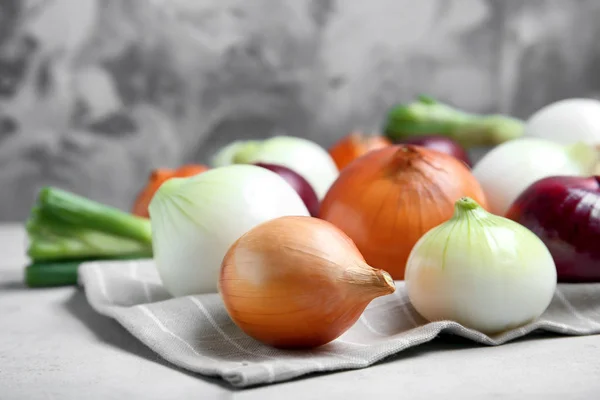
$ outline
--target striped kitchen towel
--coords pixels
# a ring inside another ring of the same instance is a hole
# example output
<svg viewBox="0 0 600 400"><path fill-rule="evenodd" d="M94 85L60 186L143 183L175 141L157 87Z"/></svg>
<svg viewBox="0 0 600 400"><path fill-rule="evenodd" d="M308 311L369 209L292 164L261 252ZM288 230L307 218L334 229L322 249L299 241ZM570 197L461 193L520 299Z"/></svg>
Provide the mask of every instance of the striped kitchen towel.
<svg viewBox="0 0 600 400"><path fill-rule="evenodd" d="M218 294L171 298L163 288L152 260L135 261L97 262L82 265L80 269L80 284L84 286L88 302L99 313L115 319L133 335L166 360L177 366L203 375L222 378L234 386L241 387L284 381L310 373L367 367L388 356L433 339L442 331L458 335L485 345L499 345L523 336L535 330L544 330L570 335L583 335L600 333L600 284L560 284L547 311L538 321L500 335L491 337L449 321L429 323L422 318L411 305L402 282L397 282L397 291L393 294L375 299L366 309L356 324L338 339L322 347L308 351L285 351L266 346L245 335L230 319Z"/></svg>

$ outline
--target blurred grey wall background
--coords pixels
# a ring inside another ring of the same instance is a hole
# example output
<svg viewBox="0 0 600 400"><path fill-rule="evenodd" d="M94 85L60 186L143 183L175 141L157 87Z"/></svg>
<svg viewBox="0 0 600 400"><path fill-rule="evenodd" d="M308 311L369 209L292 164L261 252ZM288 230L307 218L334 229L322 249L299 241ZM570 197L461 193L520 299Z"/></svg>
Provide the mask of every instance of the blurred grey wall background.
<svg viewBox="0 0 600 400"><path fill-rule="evenodd" d="M127 210L152 168L193 161L204 162L219 147L237 138L265 137L280 133L303 136L327 146L351 130L377 131L389 106L424 93L471 111L508 113L523 118L550 101L573 96L597 96L600 90L599 0L368 0L0 0L0 221L23 221L41 185L54 185Z"/></svg>

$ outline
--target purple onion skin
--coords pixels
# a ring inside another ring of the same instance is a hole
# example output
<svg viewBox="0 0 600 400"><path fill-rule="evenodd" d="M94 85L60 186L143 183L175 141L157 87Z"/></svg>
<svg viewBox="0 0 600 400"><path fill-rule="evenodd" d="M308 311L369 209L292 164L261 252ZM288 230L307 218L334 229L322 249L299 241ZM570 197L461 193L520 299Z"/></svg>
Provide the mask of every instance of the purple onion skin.
<svg viewBox="0 0 600 400"><path fill-rule="evenodd" d="M286 167L278 165L265 163L255 163L254 165L262 167L276 173L289 183L302 199L311 216L317 217L319 213L320 203L314 190L307 180L294 171Z"/></svg>
<svg viewBox="0 0 600 400"><path fill-rule="evenodd" d="M448 137L440 135L425 135L421 136L411 136L394 142L398 144L410 144L419 145L434 150L451 155L465 163L470 168L472 167L472 163L465 149L457 142Z"/></svg>
<svg viewBox="0 0 600 400"><path fill-rule="evenodd" d="M589 282L600 282L600 176L585 177L563 176L556 176L538 180L521 193L507 212L506 217L528 228L545 243L553 257L557 269L558 281L574 283Z"/></svg>

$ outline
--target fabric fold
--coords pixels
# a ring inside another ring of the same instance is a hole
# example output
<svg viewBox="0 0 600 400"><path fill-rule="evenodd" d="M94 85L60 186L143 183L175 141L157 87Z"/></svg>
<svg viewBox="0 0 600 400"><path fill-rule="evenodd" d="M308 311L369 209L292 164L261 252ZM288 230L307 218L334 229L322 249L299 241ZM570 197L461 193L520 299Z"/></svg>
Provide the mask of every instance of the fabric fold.
<svg viewBox="0 0 600 400"><path fill-rule="evenodd" d="M306 351L291 351L275 349L260 343L244 334L230 319L218 294L211 294L173 298L163 288L152 260L114 261L86 263L80 267L80 283L84 288L88 302L96 312L114 319L135 337L167 361L181 368L210 377L219 377L235 387L244 387L285 381L312 373L364 368L411 347L430 341L443 332L460 336L484 345L497 346L539 330L568 335L587 335L600 333L600 284L559 284L552 301L545 313L535 322L496 336L488 336L451 321L428 322L422 318L410 303L403 282L397 282L397 291L393 294L375 299L365 310L356 324L338 339L322 347Z"/></svg>

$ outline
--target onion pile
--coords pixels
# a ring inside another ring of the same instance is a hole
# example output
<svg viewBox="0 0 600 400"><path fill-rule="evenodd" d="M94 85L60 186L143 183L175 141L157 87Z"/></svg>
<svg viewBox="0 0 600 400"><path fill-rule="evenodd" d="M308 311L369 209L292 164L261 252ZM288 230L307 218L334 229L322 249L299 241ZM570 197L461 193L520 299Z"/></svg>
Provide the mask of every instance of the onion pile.
<svg viewBox="0 0 600 400"><path fill-rule="evenodd" d="M417 311L428 321L450 320L492 336L537 320L551 303L558 282L600 282L600 176L595 176L600 148L600 100L570 99L549 105L528 118L523 139L523 121L504 116L470 114L428 98L391 109L385 130L387 136L353 132L343 137L327 150L308 139L288 136L233 142L217 152L210 167L201 164L154 170L136 198L131 215L57 190L44 190L26 226L32 243L28 251L39 263L26 271L28 283L53 285L75 280L81 255L127 258L152 255L164 288L174 297L218 293L229 316L242 332L267 345L284 349L314 348L336 340L358 321L369 302L395 292L395 280L405 280L408 297ZM473 166L465 149L483 145L498 145ZM57 254L66 255L71 265L50 267L44 262L57 260Z"/></svg>
<svg viewBox="0 0 600 400"><path fill-rule="evenodd" d="M231 143L213 157L213 169L188 178L172 178L160 185L149 206L153 232L154 258L166 289L175 296L218 292L231 319L244 333L261 342L277 348L312 348L332 342L350 328L373 299L394 292L394 280L405 280L409 298L419 313L428 320L452 320L484 333L495 334L526 324L538 318L550 304L558 281L583 282L600 280L600 251L593 246L600 240L600 177L589 177L598 161L595 119L590 117L578 125L572 141L562 134L579 119L557 113L578 106L595 111L596 102L559 103L537 113L527 122L528 137L521 139L522 122L495 116L476 118L425 101L395 113L396 144L386 137L353 132L340 139L327 151L310 140L285 136ZM455 138L460 136L464 143L501 143L472 167L471 158ZM399 127L399 117L408 117L400 121L419 135L409 136ZM435 110L446 111L447 123L441 125ZM429 134L433 127L446 128L445 135Z"/></svg>

